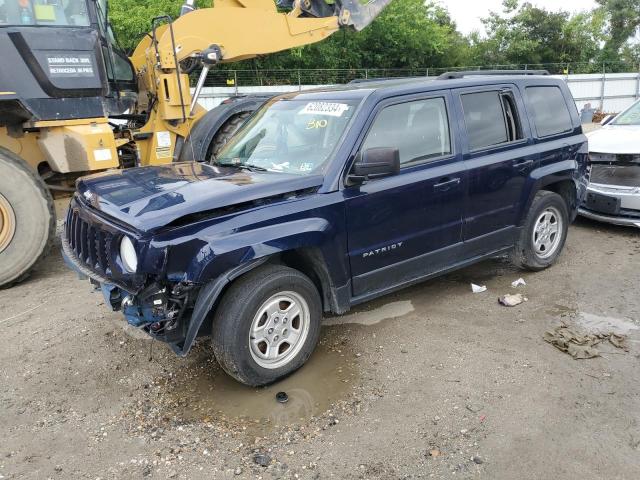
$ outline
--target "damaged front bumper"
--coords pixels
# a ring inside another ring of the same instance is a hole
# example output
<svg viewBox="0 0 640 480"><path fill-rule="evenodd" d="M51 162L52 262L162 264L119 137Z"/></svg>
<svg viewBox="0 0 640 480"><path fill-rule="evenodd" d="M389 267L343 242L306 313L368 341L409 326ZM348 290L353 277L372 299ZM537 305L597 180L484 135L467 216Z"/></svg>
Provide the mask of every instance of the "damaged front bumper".
<svg viewBox="0 0 640 480"><path fill-rule="evenodd" d="M590 183L588 187L586 199L579 210L580 215L595 220L619 225L640 227L640 155L597 153L590 153L591 165Z"/></svg>
<svg viewBox="0 0 640 480"><path fill-rule="evenodd" d="M591 183L588 188L586 201L579 209L579 214L587 218L617 225L640 227L640 186L607 185L595 183Z"/></svg>
<svg viewBox="0 0 640 480"><path fill-rule="evenodd" d="M92 271L80 262L69 248L64 236L62 253L65 263L82 278L89 278L96 290L100 290L106 303L112 311L122 311L127 322L132 326L143 330L155 339L169 344L173 351L180 356L186 356L198 334L209 333L200 328L204 322L204 314L195 312L198 316L194 315L193 306L198 294L198 286L189 282L169 283L162 283L153 282L135 294L126 290L124 286L115 284L107 278Z"/></svg>

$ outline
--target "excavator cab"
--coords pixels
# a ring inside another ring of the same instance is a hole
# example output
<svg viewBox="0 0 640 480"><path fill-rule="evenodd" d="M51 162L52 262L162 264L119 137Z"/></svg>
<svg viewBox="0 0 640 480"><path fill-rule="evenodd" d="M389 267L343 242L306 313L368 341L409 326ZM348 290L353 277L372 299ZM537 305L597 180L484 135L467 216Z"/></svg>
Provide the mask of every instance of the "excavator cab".
<svg viewBox="0 0 640 480"><path fill-rule="evenodd" d="M5 64L0 73L0 83L3 91L17 92L10 107L3 102L8 99L0 95L0 104L3 111L10 110L13 115L0 117L0 122L5 124L15 120L58 120L101 117L116 113L131 106L121 99L129 99L136 88L134 70L126 54L118 47L107 19L107 0L0 0L0 56ZM65 108L60 108L60 99L65 99Z"/></svg>

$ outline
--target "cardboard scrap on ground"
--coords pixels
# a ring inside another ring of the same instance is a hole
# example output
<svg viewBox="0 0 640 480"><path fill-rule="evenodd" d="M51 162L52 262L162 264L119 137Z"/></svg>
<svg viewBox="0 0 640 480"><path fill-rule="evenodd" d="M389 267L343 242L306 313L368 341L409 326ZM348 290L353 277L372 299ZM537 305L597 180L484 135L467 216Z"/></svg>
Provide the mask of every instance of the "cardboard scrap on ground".
<svg viewBox="0 0 640 480"><path fill-rule="evenodd" d="M599 357L600 353L595 347L599 344L607 341L612 345L617 348L628 351L628 347L626 343L626 335L622 335L611 332L585 333L579 331L574 327L564 324L544 333L544 340L564 352L570 355L576 360L583 359L589 359Z"/></svg>
<svg viewBox="0 0 640 480"><path fill-rule="evenodd" d="M509 307L514 307L521 304L528 300L524 295L519 293L514 295L508 294L501 296L498 300L501 305Z"/></svg>

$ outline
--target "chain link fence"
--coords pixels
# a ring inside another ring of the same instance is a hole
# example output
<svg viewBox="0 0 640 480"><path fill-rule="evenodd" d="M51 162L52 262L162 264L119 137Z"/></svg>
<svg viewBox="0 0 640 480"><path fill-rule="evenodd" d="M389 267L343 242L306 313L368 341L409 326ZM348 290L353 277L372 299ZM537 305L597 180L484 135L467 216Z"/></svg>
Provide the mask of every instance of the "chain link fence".
<svg viewBox="0 0 640 480"><path fill-rule="evenodd" d="M289 86L344 84L357 79L387 78L437 76L443 73L451 71L512 70L548 70L551 74L560 75L589 74L601 74L627 72L640 72L640 64L624 63L561 63L492 65L448 67L433 67L398 69L361 68L349 69L293 69L271 70L229 69L224 67L211 71L206 79L205 86L210 87L228 87L253 86L257 87L290 85ZM193 72L192 79L193 85L197 81L198 73Z"/></svg>

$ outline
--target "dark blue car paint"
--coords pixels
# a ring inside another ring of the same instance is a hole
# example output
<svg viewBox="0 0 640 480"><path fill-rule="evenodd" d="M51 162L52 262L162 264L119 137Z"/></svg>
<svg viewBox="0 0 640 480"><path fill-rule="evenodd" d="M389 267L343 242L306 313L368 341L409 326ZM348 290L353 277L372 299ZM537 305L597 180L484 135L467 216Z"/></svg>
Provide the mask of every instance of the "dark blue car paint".
<svg viewBox="0 0 640 480"><path fill-rule="evenodd" d="M63 249L72 262L99 282L117 285L123 295L110 303L117 309L123 297L139 295L153 282L182 286L198 294L194 309L180 333L165 339L179 355L186 355L210 310L227 284L249 269L273 258L302 262L321 287L325 310L343 314L351 306L402 287L511 249L536 192L543 188L571 188L576 201L570 205L572 216L587 187L587 146L577 113L572 110L573 130L546 140L535 137L522 91L526 85L559 85L568 101L572 99L565 84L545 77L486 79L481 78L428 82L415 80L356 85L344 90L291 94L306 99L361 98L361 103L328 165L317 175L304 176L239 170L192 163L136 169L81 179L70 211L114 234L111 256L114 267L107 278L88 269L67 247ZM346 176L368 128L379 109L386 104L442 95L446 100L452 135L452 155L400 170L400 174L351 186ZM478 152L469 152L459 95L461 91L490 89L510 89L515 99L525 140ZM121 271L117 246L124 233L133 239L139 256L139 270L134 276ZM138 323L149 324L158 320L140 305Z"/></svg>

